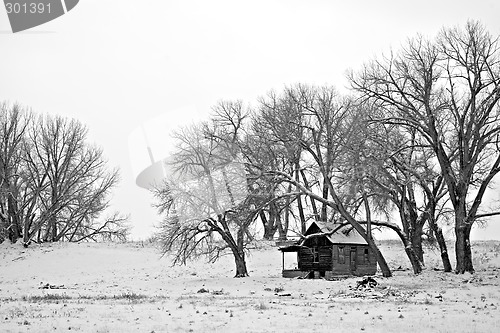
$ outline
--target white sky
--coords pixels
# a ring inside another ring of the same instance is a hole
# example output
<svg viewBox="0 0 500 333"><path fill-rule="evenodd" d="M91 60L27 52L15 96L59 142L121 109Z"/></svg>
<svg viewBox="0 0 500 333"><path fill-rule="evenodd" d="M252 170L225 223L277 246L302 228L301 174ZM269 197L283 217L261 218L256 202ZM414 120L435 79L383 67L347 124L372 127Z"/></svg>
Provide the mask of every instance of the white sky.
<svg viewBox="0 0 500 333"><path fill-rule="evenodd" d="M416 1L392 0L306 0L199 1L135 0L106 1L100 0L81 0L75 8L60 18L22 33L11 34L6 11L0 7L0 100L19 102L38 112L58 114L79 119L89 127L91 140L103 147L111 165L121 167L122 181L114 196L114 206L125 213L130 213L134 238L147 238L158 218L151 206L150 194L136 186L129 148L129 138L140 125L158 117L172 119L169 127L206 115L219 99L242 99L249 103L272 88L280 89L286 84L298 83L331 84L342 88L345 84L344 74L347 69L360 67L364 61L398 46L407 38L419 33L433 37L442 26L463 25L468 18L481 20L492 34L500 36L500 2L495 0L455 1L426 0ZM483 239L500 238L500 220L485 230L476 231L475 238ZM136 165L138 156L134 153L133 159ZM183 112L186 108L196 112Z"/></svg>

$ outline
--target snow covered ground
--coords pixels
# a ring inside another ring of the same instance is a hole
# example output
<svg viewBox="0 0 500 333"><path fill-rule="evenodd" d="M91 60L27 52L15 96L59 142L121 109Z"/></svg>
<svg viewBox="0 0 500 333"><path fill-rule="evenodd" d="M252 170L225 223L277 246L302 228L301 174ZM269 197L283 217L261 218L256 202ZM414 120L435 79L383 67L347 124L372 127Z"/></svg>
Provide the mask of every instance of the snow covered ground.
<svg viewBox="0 0 500 333"><path fill-rule="evenodd" d="M181 267L171 267L168 256L161 258L159 250L150 244L132 243L121 244L95 243L33 245L26 249L20 245L0 244L0 332L275 332L500 332L500 242L476 242L473 248L476 273L463 275L447 274L433 269L440 267L437 251L427 250L425 271L416 277L412 274L401 247L397 242L383 241L381 248L394 272L394 278L375 277L379 285L371 289L355 290L359 278L351 278L340 281L285 279L280 276L281 254L273 245L262 243L259 250L253 250L248 260L250 277L234 279L234 263L229 255L213 265L200 260Z"/></svg>

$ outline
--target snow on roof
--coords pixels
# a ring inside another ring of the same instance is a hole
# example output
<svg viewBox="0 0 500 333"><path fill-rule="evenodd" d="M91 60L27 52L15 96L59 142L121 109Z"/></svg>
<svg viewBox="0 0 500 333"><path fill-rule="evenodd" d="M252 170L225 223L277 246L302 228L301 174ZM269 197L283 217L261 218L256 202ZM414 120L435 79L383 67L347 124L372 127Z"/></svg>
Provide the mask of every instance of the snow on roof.
<svg viewBox="0 0 500 333"><path fill-rule="evenodd" d="M321 232L326 233L332 232L334 230L339 229L332 234L327 236L330 242L334 244L339 243L358 244L363 245L367 245L367 243L359 233L349 225L339 228L339 224L335 223L329 222L314 221L309 227L304 235L308 235L310 232L311 226L312 228L315 223L321 231Z"/></svg>

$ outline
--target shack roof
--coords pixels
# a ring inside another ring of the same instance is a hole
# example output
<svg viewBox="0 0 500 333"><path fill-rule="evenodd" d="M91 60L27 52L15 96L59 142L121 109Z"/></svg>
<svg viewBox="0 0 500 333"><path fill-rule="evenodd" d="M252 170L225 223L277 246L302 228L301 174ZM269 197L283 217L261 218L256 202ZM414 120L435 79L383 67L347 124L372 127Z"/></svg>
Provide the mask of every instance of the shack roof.
<svg viewBox="0 0 500 333"><path fill-rule="evenodd" d="M291 245L282 247L279 247L279 250L283 252L298 252L303 246L296 244L295 245Z"/></svg>
<svg viewBox="0 0 500 333"><path fill-rule="evenodd" d="M329 241L334 244L352 244L367 245L367 243L359 233L349 225L341 227L341 224L331 222L313 221L304 234L306 235L314 233L314 224L318 227L322 233L331 233L332 231L336 231L331 234L326 236Z"/></svg>

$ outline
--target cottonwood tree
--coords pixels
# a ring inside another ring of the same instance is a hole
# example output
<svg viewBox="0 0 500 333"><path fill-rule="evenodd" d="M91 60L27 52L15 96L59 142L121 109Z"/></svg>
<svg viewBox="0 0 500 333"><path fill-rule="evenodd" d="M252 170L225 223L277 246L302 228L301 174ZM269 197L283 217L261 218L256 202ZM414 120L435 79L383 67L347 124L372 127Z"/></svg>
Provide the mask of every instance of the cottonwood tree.
<svg viewBox="0 0 500 333"><path fill-rule="evenodd" d="M303 127L304 115L301 103L296 103L290 95L286 93L279 95L272 90L266 96L259 99L257 115L254 119L254 134L266 140L265 144L274 151L274 155L279 158L273 166L275 168L279 166L282 171L287 172L298 182L302 175L300 171L301 157L303 149L299 143L303 138ZM288 195L294 190L288 183L283 209L285 214L284 219L285 230L280 230L280 238L286 238L286 231L289 225L290 216L292 212L292 202L296 203L298 218L300 225L300 229L303 234L306 230L306 220L304 204L300 195L292 196ZM316 209L315 203L313 202L314 209ZM317 211L315 216L318 217Z"/></svg>
<svg viewBox="0 0 500 333"><path fill-rule="evenodd" d="M11 106L3 102L0 106L0 243L6 237L12 242L16 242L18 238L22 237L23 229L21 211L21 187L23 168L23 148L26 131L31 121L31 113L23 108L19 105L15 104Z"/></svg>
<svg viewBox="0 0 500 333"><path fill-rule="evenodd" d="M277 231L281 240L286 239L288 228L287 219L289 214L285 213L285 218L282 218L283 213L286 209L286 203L291 199L280 200L277 196L278 185L273 183L262 177L259 177L259 173L252 172L250 168L250 176L254 178L257 185L261 191L262 199L259 211L259 217L264 231L263 238L267 240L272 240ZM246 147L244 156L246 161L252 165L257 165L262 167L267 166L272 169L281 168L283 160L281 150L273 145L269 145L269 141L266 140L266 131L261 127L259 114L256 114L254 119L252 119L251 128L249 135L247 135L245 142Z"/></svg>
<svg viewBox="0 0 500 333"><path fill-rule="evenodd" d="M263 228L263 239L268 240L273 240L277 231L280 240L286 239L289 226L289 205L291 201L289 197L283 197L279 196L281 186L260 175L260 170L250 166L257 165L261 166L263 165L276 166L277 161L275 152L262 142L261 137L257 135L251 134L246 139L244 144L247 149L244 155L244 161L247 166L247 174L252 184L250 190L257 213L256 218L259 218Z"/></svg>
<svg viewBox="0 0 500 333"><path fill-rule="evenodd" d="M384 198L391 201L399 213L404 235L403 243L415 273L420 273L424 264L424 258L422 246L422 240L424 232L424 226L428 224L434 233L440 247L443 264L445 271L451 271L447 248L442 231L438 224L438 220L444 208L446 192L442 179L432 160L431 152L423 148L412 133L405 133L401 127L370 121L375 115L376 119L377 110L367 109L366 126L362 126L365 140L369 142L368 150L359 149L355 151L364 152L365 164L371 167L366 179L373 189L374 196L379 199Z"/></svg>
<svg viewBox="0 0 500 333"><path fill-rule="evenodd" d="M284 139L286 135L289 139L293 131L288 132L285 128L291 129L290 122L285 120L282 114L292 116L281 105L279 101L275 100L277 96L271 92L265 102L262 98L251 119L250 131L247 137L244 157L249 165L257 166L257 170L280 170L293 174L297 156L288 139ZM262 194L266 196L263 201L262 209L258 213L264 228L264 239L273 239L275 233L278 232L280 240L285 240L290 226L291 217L293 217L293 208L296 201L299 212L299 222L302 229L305 222L302 203L297 201L301 197L290 195L293 187L289 184L281 184L275 183L264 177L259 177L257 172L251 175L259 179L255 180L262 189Z"/></svg>
<svg viewBox="0 0 500 333"><path fill-rule="evenodd" d="M128 234L127 218L117 213L113 214L101 221L100 217L109 205L109 194L118 181L118 170L107 170L102 150L85 142L87 130L80 122L59 117L43 116L38 117L17 105L11 106L4 104L1 109L0 121L1 135L0 176L1 189L0 200L0 234L2 228L6 229L8 236L13 243L20 237L27 247L31 241L44 242L112 239L124 240Z"/></svg>
<svg viewBox="0 0 500 333"><path fill-rule="evenodd" d="M126 217L115 214L102 223L97 221L99 217L109 206L109 194L119 181L118 170L108 170L100 148L89 145L86 141L87 129L80 122L60 117L41 116L28 134L29 143L32 148L27 151L26 161L30 170L30 175L34 177L31 182L40 186L35 197L38 210L37 220L33 222L27 236L28 241L36 236L41 237L41 241L50 242L63 240L78 241L95 238L95 234L114 235L118 239L125 239L127 230L125 225Z"/></svg>
<svg viewBox="0 0 500 333"><path fill-rule="evenodd" d="M210 262L214 262L228 249L234 257L236 268L235 277L243 277L248 275L245 257L246 247L250 241L249 228L254 219L255 211L248 208L252 205L248 193L248 182L243 164L233 159L225 144L211 137L206 135L206 125L193 125L178 132L175 136L178 142L176 149L167 167L171 175L153 191L156 198L155 206L164 217L158 236L165 252L174 252L173 264L183 264L189 259L202 255L207 256Z"/></svg>
<svg viewBox="0 0 500 333"><path fill-rule="evenodd" d="M348 160L346 144L353 136L354 129L361 124L356 123L355 109L348 99L344 99L331 87L313 87L301 85L287 89L286 93L295 103L299 104L307 120L302 123L304 135L297 143L301 145L304 152L304 160L308 160L307 164L310 172L314 172L320 175L319 194L315 187L307 187L303 181L298 180L288 173L278 170L267 171L266 174L275 176L277 180L287 182L295 186L300 193L314 199L330 209L328 219L341 219L350 225L365 239L375 255L384 276L388 277L392 274L382 254L369 233L352 213L356 210L352 205L352 201L346 190L342 168L338 168Z"/></svg>
<svg viewBox="0 0 500 333"><path fill-rule="evenodd" d="M350 102L352 108L356 110L353 114L353 127L350 131L348 139L343 144L343 159L337 163L338 192L343 192L343 201L345 206L350 207L349 213L360 221L363 217L367 220L358 222L366 225L368 239L370 238L372 225L387 227L395 231L402 241L405 251L416 275L421 272L423 262L418 255L419 245L421 241L421 232L418 234L417 222L421 223L416 217L417 212L407 200L407 193L413 194L413 189L407 180L402 180L398 173L394 173L390 160L394 152L388 153L387 148L391 146L388 141L380 142L379 136L385 138L383 128L374 128L369 121L372 110L361 105ZM372 216L376 214L384 216L389 220L393 207L397 207L400 212L403 231L393 222L374 221ZM400 143L401 137L393 139ZM418 241L414 243L415 237Z"/></svg>
<svg viewBox="0 0 500 333"><path fill-rule="evenodd" d="M254 153L250 147L248 138L249 124L251 117L251 111L248 107L244 106L243 101L221 100L213 106L210 120L202 124L204 138L210 141L213 147L217 147L217 151L221 152L218 157L220 164L231 164L235 161L241 161ZM246 202L247 206L239 206L241 216L247 214L249 218L256 218L269 199L269 194L268 189L263 182L257 182L256 177L251 175L251 170L247 168L241 173L241 177L246 174L247 190L250 196ZM254 238L252 234L247 230L247 237L249 241Z"/></svg>
<svg viewBox="0 0 500 333"><path fill-rule="evenodd" d="M273 163L268 154L270 150L263 146L255 132L255 128L251 109L245 107L241 100L232 101L228 100L220 100L212 109L212 115L209 122L203 125L204 137L218 146L218 151L224 151L219 158L223 158L229 163L241 159L254 162L258 160L260 164L265 163ZM246 202L246 208L240 207L242 211L247 210L254 219L260 218L264 227L264 239L272 239L276 230L280 231L280 236L286 233L287 226L282 224L280 220L280 213L279 202L274 195L276 185L257 177L248 163L245 163L249 195L249 199ZM265 211L269 211L269 220L266 216ZM254 237L247 233L249 239Z"/></svg>
<svg viewBox="0 0 500 333"><path fill-rule="evenodd" d="M254 218L260 218L264 231L264 239L272 239L277 230L281 239L286 239L291 215L291 205L300 197L287 195L281 196L282 192L290 193L291 189L289 185L284 188L280 184L276 184L257 174L253 165L265 166L272 165L272 168L288 168L290 164L290 154L280 146L274 145L269 145L270 141L264 138L273 135L260 108L255 112L244 106L242 101L222 101L218 102L212 109L211 121L204 125L203 129L205 137L215 142L227 151L227 159L244 158L249 186L248 190L251 198L251 203L255 208ZM302 207L300 202L297 207Z"/></svg>
<svg viewBox="0 0 500 333"><path fill-rule="evenodd" d="M384 110L385 114L380 121L415 130L432 152L440 167L440 172L446 185L453 210L455 227L456 273L474 272L470 240L470 234L473 224L480 219L497 213L482 209L483 198L489 185L500 170L500 115L498 105L500 97L500 70L498 38L491 35L479 22L469 21L464 28L443 29L435 40L428 40L420 36L409 41L399 52L367 64L361 72L350 75L351 86L376 108Z"/></svg>
<svg viewBox="0 0 500 333"><path fill-rule="evenodd" d="M253 178L253 181L259 192L260 196L258 215L263 228L263 239L268 240L273 240L277 231L280 240L286 240L289 226L289 211L290 197L282 198L278 196L280 184L276 184L268 179L259 176L260 168L255 172L255 168L249 168L249 176ZM262 135L259 127L253 127L251 133L244 142L248 148L247 152L244 156L248 164L261 166L269 166L270 169L283 169L277 165L281 165L282 159L277 150L269 146Z"/></svg>

